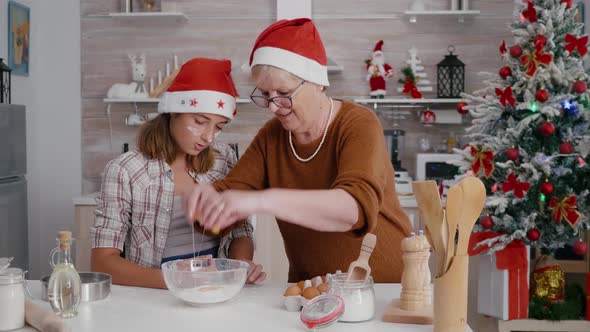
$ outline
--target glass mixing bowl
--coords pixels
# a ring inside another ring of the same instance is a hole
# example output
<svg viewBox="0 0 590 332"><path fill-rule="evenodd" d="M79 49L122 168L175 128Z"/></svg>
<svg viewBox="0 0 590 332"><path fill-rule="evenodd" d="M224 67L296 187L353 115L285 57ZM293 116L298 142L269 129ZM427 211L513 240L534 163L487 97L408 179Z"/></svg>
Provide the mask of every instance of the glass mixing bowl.
<svg viewBox="0 0 590 332"><path fill-rule="evenodd" d="M237 295L243 287L247 278L248 264L242 261L222 258L204 260L197 258L196 259L180 260L165 262L161 267L166 285L172 294L186 303L192 305L206 305L223 302L231 299Z"/></svg>

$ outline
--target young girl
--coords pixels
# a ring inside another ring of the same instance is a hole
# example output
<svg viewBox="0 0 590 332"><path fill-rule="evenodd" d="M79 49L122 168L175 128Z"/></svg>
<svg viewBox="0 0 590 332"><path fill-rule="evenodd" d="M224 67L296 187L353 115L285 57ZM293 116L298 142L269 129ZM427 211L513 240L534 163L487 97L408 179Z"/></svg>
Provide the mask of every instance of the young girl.
<svg viewBox="0 0 590 332"><path fill-rule="evenodd" d="M186 221L182 204L182 196L188 193L195 183L209 183L224 177L236 162L236 155L229 146L213 143L214 139L236 114L236 90L230 74L231 61L196 58L183 65L174 81L162 97L158 106L159 115L141 128L137 138L137 150L123 154L107 164L100 194L97 200L96 219L90 233L92 244L91 266L93 271L105 272L111 275L115 284L157 288L166 288L160 268L164 261L194 257L193 255L210 255L214 257L225 257L247 261L250 265L248 282L261 282L265 277L262 267L251 262L253 254L252 225L248 222L243 222L219 235L205 232L201 229L194 229L195 250L193 250L193 231Z"/></svg>

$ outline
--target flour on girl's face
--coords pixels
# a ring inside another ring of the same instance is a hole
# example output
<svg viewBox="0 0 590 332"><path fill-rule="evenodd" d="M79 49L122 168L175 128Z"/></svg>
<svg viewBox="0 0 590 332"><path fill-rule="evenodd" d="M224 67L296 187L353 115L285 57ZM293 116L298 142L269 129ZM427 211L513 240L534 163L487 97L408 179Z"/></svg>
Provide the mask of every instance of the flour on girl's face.
<svg viewBox="0 0 590 332"><path fill-rule="evenodd" d="M190 126L187 126L186 129L195 137L199 137L203 135L202 130L203 129ZM221 132L222 131L217 131L219 132L214 133L213 138L216 139L219 135Z"/></svg>

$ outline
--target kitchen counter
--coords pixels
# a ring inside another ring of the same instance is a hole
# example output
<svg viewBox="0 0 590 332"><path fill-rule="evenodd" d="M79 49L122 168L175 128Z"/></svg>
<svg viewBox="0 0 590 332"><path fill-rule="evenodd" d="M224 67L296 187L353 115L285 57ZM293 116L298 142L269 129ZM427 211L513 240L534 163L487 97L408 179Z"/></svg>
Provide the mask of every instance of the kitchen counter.
<svg viewBox="0 0 590 332"><path fill-rule="evenodd" d="M96 201L95 200L96 198L99 194L99 192L95 192L93 193L72 198L74 205L96 205Z"/></svg>
<svg viewBox="0 0 590 332"><path fill-rule="evenodd" d="M95 199L99 193L93 193L73 198L74 205L96 205ZM415 198L412 194L412 196L399 196L399 200L402 208L418 208L416 203Z"/></svg>
<svg viewBox="0 0 590 332"><path fill-rule="evenodd" d="M206 331L213 330L217 332L229 331L233 332L242 331L306 331L299 319L299 312L287 312L281 302L285 285L264 285L247 285L237 297L228 302L207 307L194 307L186 305L165 290L160 290L112 285L110 297L100 301L81 303L78 316L65 321L75 331L139 331L143 332L154 331ZM399 296L400 284L375 284L376 300L376 317L371 321L360 323L337 323L323 330L328 331L350 332L393 331L403 332L418 331L432 331L432 325L393 324L381 321L383 310L392 298ZM40 281L29 281L29 287L34 298L40 298ZM29 326L16 331L37 331ZM49 303L39 300L34 301L48 308Z"/></svg>

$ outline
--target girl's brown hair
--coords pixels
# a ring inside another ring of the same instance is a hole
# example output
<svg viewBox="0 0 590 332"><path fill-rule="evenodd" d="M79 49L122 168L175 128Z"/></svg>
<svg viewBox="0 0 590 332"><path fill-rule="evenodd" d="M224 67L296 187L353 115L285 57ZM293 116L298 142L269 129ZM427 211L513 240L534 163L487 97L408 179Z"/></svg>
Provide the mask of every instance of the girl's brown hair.
<svg viewBox="0 0 590 332"><path fill-rule="evenodd" d="M163 113L142 125L137 136L137 145L138 149L146 158L164 160L169 164L173 162L176 156L177 146L173 140L170 131L170 125L171 113ZM205 173L213 167L217 151L209 146L196 156L187 155L187 161L190 166L192 171L199 173Z"/></svg>

